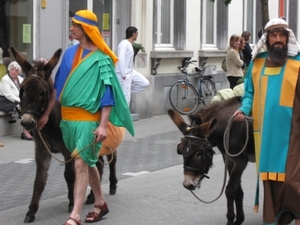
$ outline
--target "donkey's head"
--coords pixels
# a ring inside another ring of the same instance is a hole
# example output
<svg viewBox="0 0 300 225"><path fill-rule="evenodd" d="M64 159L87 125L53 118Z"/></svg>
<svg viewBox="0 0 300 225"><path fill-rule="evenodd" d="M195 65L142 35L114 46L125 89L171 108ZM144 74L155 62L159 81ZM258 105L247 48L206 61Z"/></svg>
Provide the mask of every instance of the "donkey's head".
<svg viewBox="0 0 300 225"><path fill-rule="evenodd" d="M58 49L54 54L50 60L46 62L37 60L32 64L30 63L22 56L19 53L14 47L9 47L15 59L19 64L23 71L25 78L20 86L21 113L22 115L21 124L25 129L30 130L34 128L37 122L39 116L43 113L47 106L53 89L53 82L51 78L51 74L54 68L57 64L59 60L62 50Z"/></svg>
<svg viewBox="0 0 300 225"><path fill-rule="evenodd" d="M184 187L190 190L194 190L198 185L200 188L200 184L203 178L206 177L209 170L213 163L213 159L214 151L211 144L208 139L211 129L214 125L217 119L213 119L208 122L200 124L196 124L195 121L191 121L191 125L187 125L182 117L175 111L170 109L168 113L170 117L175 124L184 135L177 147L177 154L183 155L184 179L183 183Z"/></svg>

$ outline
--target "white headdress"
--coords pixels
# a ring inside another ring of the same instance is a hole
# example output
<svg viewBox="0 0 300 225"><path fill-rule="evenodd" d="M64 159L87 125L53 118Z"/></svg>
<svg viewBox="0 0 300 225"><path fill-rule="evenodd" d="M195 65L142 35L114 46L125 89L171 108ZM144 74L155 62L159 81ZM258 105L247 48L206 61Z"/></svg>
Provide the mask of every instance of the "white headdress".
<svg viewBox="0 0 300 225"><path fill-rule="evenodd" d="M266 48L267 47L263 48L266 44L267 36L267 32L273 29L278 28L282 28L286 29L289 33L288 41L287 45L288 51L287 55L292 56L294 56L298 54L299 51L300 53L300 46L296 39L296 38L292 30L288 28L288 25L286 21L282 19L278 18L277 18L270 20L266 25L264 31L265 31L258 43L254 47L253 51L252 52L252 59L254 59L259 52L261 52L262 49L268 49Z"/></svg>

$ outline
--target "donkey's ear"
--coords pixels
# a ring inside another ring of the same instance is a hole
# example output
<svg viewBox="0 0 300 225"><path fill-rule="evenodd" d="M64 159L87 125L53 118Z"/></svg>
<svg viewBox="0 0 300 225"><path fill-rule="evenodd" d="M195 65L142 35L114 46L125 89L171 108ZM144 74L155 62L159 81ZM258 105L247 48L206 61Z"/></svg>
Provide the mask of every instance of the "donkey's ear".
<svg viewBox="0 0 300 225"><path fill-rule="evenodd" d="M59 61L62 51L62 49L58 49L54 54L49 60L44 67L45 75L45 79L48 80L51 75L52 71Z"/></svg>
<svg viewBox="0 0 300 225"><path fill-rule="evenodd" d="M21 67L26 76L32 73L32 71L31 71L33 67L32 66L22 55L20 55L18 51L12 46L11 45L10 50L14 57L17 62Z"/></svg>
<svg viewBox="0 0 300 225"><path fill-rule="evenodd" d="M196 129L197 134L199 134L201 136L208 138L215 128L216 122L217 124L217 120L216 118L212 118L210 121L200 124Z"/></svg>
<svg viewBox="0 0 300 225"><path fill-rule="evenodd" d="M168 111L168 115L169 115L171 119L181 132L185 135L189 133L190 131L190 126L187 125L184 120L179 114L179 113L172 109L169 109Z"/></svg>

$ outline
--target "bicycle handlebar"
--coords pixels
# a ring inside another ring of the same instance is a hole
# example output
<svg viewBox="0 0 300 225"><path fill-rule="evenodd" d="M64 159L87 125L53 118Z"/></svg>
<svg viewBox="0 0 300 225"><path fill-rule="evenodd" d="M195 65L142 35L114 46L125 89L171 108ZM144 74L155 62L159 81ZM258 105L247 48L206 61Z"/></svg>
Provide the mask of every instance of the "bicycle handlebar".
<svg viewBox="0 0 300 225"><path fill-rule="evenodd" d="M195 60L189 59L191 60L186 60L183 64L182 66L178 66L178 68L181 72L185 72L183 71L187 69L186 68L190 65L189 64L193 63L192 64L195 62L197 62L197 60Z"/></svg>

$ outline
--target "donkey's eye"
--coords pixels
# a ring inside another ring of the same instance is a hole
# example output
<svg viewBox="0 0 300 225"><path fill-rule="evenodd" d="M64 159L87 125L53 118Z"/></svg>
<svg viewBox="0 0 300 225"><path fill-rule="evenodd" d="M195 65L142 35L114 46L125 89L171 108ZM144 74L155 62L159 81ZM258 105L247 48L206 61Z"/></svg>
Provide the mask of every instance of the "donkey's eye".
<svg viewBox="0 0 300 225"><path fill-rule="evenodd" d="M202 152L197 152L196 156L197 158L201 158L203 154Z"/></svg>
<svg viewBox="0 0 300 225"><path fill-rule="evenodd" d="M41 93L39 97L41 100L44 96L44 93Z"/></svg>
<svg viewBox="0 0 300 225"><path fill-rule="evenodd" d="M24 97L26 94L25 90L23 89L21 89L20 92L20 98Z"/></svg>
<svg viewBox="0 0 300 225"><path fill-rule="evenodd" d="M182 155L182 151L181 144L180 142L177 146L177 154L178 154Z"/></svg>

